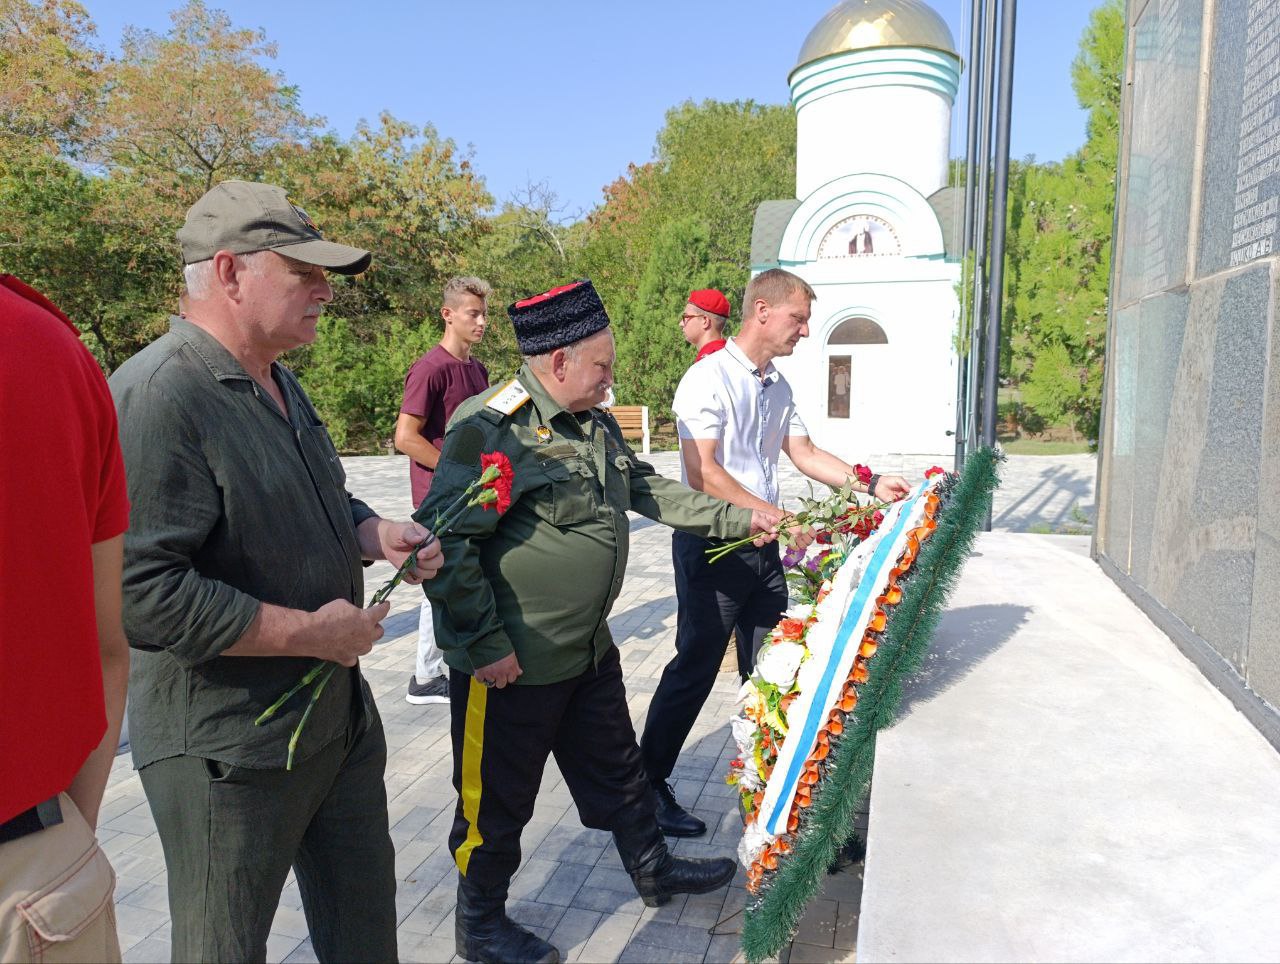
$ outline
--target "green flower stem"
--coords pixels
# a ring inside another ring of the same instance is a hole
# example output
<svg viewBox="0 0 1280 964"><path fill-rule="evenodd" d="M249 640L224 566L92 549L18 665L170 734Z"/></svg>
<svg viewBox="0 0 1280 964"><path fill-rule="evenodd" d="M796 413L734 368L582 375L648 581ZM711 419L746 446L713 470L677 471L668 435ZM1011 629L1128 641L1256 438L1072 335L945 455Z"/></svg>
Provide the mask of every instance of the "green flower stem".
<svg viewBox="0 0 1280 964"><path fill-rule="evenodd" d="M303 729L306 723L319 700L324 689L338 667L335 663L321 664L327 666L327 670L317 683L313 691L307 706L289 741L286 770L292 769L296 748Z"/></svg>
<svg viewBox="0 0 1280 964"><path fill-rule="evenodd" d="M333 665L324 662L320 662L303 676L293 687L279 698L255 720L255 725L261 725L273 716L277 710L298 692L312 682L324 669L328 665Z"/></svg>
<svg viewBox="0 0 1280 964"><path fill-rule="evenodd" d="M486 488L500 476L497 466L490 466L474 481L438 516L427 537L415 545L389 581L372 596L370 605L376 605L386 599L413 567L418 553L460 518L463 513L472 507L494 501L494 495ZM304 727L329 680L337 668L337 664L321 660L255 720L255 725L261 725L269 719L298 692L314 682L315 686L306 708L289 741L286 769L291 769L297 744ZM480 493L473 495L477 488L483 489Z"/></svg>
<svg viewBox="0 0 1280 964"><path fill-rule="evenodd" d="M759 537L759 533L728 543L712 547L706 550L708 563L713 563L736 550L754 542ZM811 513L803 511L798 513L784 515L774 528L779 530L800 525L807 525L813 517ZM888 504L873 501L852 511L846 519L846 523L870 515L876 511L885 508Z"/></svg>
<svg viewBox="0 0 1280 964"><path fill-rule="evenodd" d="M438 517L428 536L414 547L388 582L371 597L370 606L375 605L385 600L404 578L413 566L416 560L417 553L430 544L433 539L456 521L463 512L477 504L476 498L471 498L471 493L485 481L484 475L475 481L446 509L444 514Z"/></svg>
<svg viewBox="0 0 1280 964"><path fill-rule="evenodd" d="M706 550L708 563L713 563L736 550L752 543L759 537L760 532L735 541L712 547ZM784 515L775 528L779 529L796 524L804 524L808 518L805 513Z"/></svg>

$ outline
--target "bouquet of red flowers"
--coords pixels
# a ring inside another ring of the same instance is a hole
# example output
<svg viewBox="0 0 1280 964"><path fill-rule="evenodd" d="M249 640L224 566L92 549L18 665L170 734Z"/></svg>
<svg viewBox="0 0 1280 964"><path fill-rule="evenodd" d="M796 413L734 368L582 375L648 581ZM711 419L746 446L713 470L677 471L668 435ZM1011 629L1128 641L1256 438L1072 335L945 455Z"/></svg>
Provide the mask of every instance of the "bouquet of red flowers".
<svg viewBox="0 0 1280 964"><path fill-rule="evenodd" d="M438 514L427 538L414 547L389 581L372 596L370 605L375 605L385 600L413 568L418 553L458 520L467 510L478 506L485 510L494 509L500 516L509 508L514 474L510 461L504 453L496 452L481 454L482 473L450 506ZM261 725L273 717L275 713L297 693L308 686L314 685L308 704L289 741L286 769L291 770L298 741L311 713L339 664L321 661L257 718L254 725Z"/></svg>

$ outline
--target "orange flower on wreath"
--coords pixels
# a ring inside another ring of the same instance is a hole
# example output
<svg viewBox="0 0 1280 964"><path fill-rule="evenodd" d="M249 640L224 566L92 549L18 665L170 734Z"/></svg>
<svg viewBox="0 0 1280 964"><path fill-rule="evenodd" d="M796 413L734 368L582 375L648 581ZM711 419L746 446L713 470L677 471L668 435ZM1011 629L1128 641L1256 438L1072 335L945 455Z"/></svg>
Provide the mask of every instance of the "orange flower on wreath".
<svg viewBox="0 0 1280 964"><path fill-rule="evenodd" d="M802 620L794 618L784 618L779 624L779 628L782 640L794 641L798 641L803 637L805 629L805 624Z"/></svg>

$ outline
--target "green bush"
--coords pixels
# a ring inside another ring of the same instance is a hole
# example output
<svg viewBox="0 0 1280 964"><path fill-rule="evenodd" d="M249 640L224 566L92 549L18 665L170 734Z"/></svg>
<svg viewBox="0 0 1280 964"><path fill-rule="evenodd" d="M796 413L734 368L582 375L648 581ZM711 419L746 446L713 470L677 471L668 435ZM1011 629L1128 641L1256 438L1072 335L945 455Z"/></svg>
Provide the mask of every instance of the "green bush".
<svg viewBox="0 0 1280 964"><path fill-rule="evenodd" d="M371 340L361 339L346 318L322 316L316 341L290 359L337 446L344 453L370 453L384 450L392 437L403 394L404 377L413 362L437 343L440 332L429 324L410 325L399 319L383 320L385 324L368 326L378 331Z"/></svg>

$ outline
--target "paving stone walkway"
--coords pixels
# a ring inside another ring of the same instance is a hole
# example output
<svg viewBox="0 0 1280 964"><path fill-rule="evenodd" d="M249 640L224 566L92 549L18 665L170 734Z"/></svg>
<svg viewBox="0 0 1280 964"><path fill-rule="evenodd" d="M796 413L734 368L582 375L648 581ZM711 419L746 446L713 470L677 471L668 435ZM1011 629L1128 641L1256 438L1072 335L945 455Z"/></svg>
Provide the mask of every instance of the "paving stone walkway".
<svg viewBox="0 0 1280 964"><path fill-rule="evenodd" d="M509 914L558 946L568 962L729 962L738 954L744 874L717 893L675 900L663 908L645 908L635 894L607 834L582 827L554 761L550 761L534 815L523 836L524 861L510 888ZM402 697L414 665L420 589L402 586L394 593L385 636L362 664L383 718L389 750L386 780L396 860L400 960L441 962L453 960L454 867L445 843L454 805L446 706L410 706ZM125 961L169 961L169 925L164 857L141 786L126 752L115 761L102 811L99 837L117 872L116 911ZM667 529L636 516L626 583L609 623L621 651L632 716L640 730L660 672L672 654L676 608ZM722 672L673 776L677 797L709 824L706 838L675 841L674 851L691 856L734 856L741 829L732 790L722 781L734 752L728 722L737 688L736 675ZM1094 463L1091 456L1045 457L1011 457L994 510L994 528L1002 530L1057 529L1093 514ZM862 883L860 865L829 877L782 960L798 963L853 960ZM344 458L351 490L387 517L404 518L409 510L407 467L402 457ZM297 885L289 879L267 949L271 962L314 961ZM868 460L880 472L900 472L914 478L938 459L881 456ZM783 458L782 489L789 497L804 493L807 485ZM370 592L390 576L390 566L381 562L365 572ZM674 452L651 456L659 471L679 477Z"/></svg>

